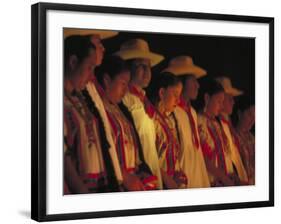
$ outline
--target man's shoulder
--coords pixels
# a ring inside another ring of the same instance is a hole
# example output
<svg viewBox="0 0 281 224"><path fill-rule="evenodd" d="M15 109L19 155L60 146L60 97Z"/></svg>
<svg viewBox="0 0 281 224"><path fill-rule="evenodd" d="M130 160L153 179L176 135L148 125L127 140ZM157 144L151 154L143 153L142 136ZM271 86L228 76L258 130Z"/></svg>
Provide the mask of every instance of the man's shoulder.
<svg viewBox="0 0 281 224"><path fill-rule="evenodd" d="M129 92L127 93L126 93L122 100L124 104L128 107L129 110L135 109L141 107L143 107L143 104L139 98L133 94Z"/></svg>

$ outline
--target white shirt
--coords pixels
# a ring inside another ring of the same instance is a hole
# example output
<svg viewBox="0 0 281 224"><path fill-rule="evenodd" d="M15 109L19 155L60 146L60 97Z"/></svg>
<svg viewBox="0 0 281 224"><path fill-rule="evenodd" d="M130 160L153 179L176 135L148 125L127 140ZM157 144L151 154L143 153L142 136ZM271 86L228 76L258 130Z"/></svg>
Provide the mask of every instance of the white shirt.
<svg viewBox="0 0 281 224"><path fill-rule="evenodd" d="M239 151L236 145L233 141L233 137L230 130L229 124L225 122L222 120L220 120L222 126L228 141L230 150L231 152L231 160L234 165L236 169L240 180L246 182L248 182L248 177L242 161Z"/></svg>
<svg viewBox="0 0 281 224"><path fill-rule="evenodd" d="M180 165L183 171L187 175L188 181L188 188L210 187L210 183L201 147L200 140L198 132L197 119L197 114L195 110L191 107L191 113L195 122L196 135L197 135L199 142L199 149L194 144L192 134L192 130L187 112L183 109L181 107L177 106L174 112L176 118L178 122L178 126L180 135L181 146L180 161Z"/></svg>

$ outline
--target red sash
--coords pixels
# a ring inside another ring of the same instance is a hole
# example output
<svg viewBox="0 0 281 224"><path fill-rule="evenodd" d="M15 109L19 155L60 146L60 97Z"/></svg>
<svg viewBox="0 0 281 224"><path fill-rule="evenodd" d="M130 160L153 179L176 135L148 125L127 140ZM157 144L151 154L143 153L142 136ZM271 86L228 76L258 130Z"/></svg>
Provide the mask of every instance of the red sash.
<svg viewBox="0 0 281 224"><path fill-rule="evenodd" d="M195 121L191 112L191 106L186 103L183 98L181 98L179 103L178 106L180 106L187 114L190 122L192 134L192 138L193 142L197 149L199 149L199 141L196 129Z"/></svg>
<svg viewBox="0 0 281 224"><path fill-rule="evenodd" d="M155 114L156 109L155 108L149 100L145 95L145 94L140 91L133 85L129 85L129 92L134 95L138 97L144 105L145 110L149 117L152 119Z"/></svg>

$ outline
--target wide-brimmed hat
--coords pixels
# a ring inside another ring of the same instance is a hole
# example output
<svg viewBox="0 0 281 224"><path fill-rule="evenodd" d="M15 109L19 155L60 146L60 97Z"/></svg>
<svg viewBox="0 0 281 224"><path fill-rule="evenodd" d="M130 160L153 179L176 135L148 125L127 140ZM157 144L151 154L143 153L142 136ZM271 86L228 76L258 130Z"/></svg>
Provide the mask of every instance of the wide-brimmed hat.
<svg viewBox="0 0 281 224"><path fill-rule="evenodd" d="M102 30L94 29L90 29L72 28L64 28L64 38L74 35L99 35L100 39L105 39L113 37L119 34L117 33L119 32L113 31Z"/></svg>
<svg viewBox="0 0 281 224"><path fill-rule="evenodd" d="M162 71L165 72L169 72L177 76L190 75L194 75L197 79L202 77L206 75L208 73L204 69L194 64L193 61L192 57L188 56L178 56L172 59L171 59L167 68Z"/></svg>
<svg viewBox="0 0 281 224"><path fill-rule="evenodd" d="M149 59L151 63L151 66L154 66L161 62L164 58L162 55L154 53L150 51L148 43L145 40L141 39L130 39L122 44L119 51L114 53L114 55L116 55L120 57L124 60L135 59L140 58Z"/></svg>
<svg viewBox="0 0 281 224"><path fill-rule="evenodd" d="M219 77L215 79L218 83L220 83L224 89L225 92L233 96L238 96L243 94L243 91L242 91L238 89L233 87L231 82L230 78L223 76Z"/></svg>

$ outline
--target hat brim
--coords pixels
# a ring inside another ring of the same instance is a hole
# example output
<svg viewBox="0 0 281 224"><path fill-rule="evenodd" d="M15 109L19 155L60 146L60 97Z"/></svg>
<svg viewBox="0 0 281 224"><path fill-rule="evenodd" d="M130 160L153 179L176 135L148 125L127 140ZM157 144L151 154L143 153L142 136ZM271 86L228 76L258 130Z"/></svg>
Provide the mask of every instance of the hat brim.
<svg viewBox="0 0 281 224"><path fill-rule="evenodd" d="M140 58L149 59L151 63L151 67L152 67L160 63L164 58L163 56L155 53L149 52L145 52L138 50L121 50L113 54L120 57L124 60L127 60Z"/></svg>
<svg viewBox="0 0 281 224"><path fill-rule="evenodd" d="M99 35L100 37L100 39L105 39L113 37L119 34L117 33L119 32L113 31L100 30L90 29L86 29L68 28L64 28L64 38L74 35Z"/></svg>
<svg viewBox="0 0 281 224"><path fill-rule="evenodd" d="M230 88L225 89L225 92L231 95L232 96L237 97L235 96L239 96L243 94L243 91L240 90L232 87Z"/></svg>
<svg viewBox="0 0 281 224"><path fill-rule="evenodd" d="M175 75L178 76L190 75L194 75L196 79L200 78L206 75L207 75L207 71L200 67L195 65L191 65L193 66L183 67L181 67L171 66L162 71L165 72L170 72Z"/></svg>

